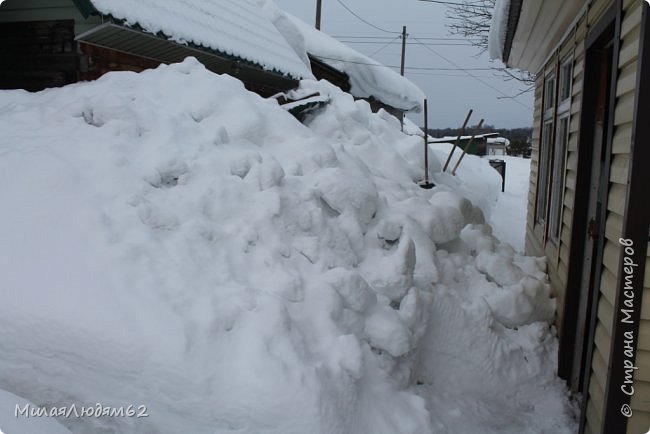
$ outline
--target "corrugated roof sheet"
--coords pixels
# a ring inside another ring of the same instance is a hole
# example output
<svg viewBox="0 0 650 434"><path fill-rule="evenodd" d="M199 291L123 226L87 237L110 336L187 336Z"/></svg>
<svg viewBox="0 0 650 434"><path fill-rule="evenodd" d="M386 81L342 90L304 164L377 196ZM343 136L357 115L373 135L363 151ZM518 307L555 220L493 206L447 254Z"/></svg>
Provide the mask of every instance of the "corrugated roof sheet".
<svg viewBox="0 0 650 434"><path fill-rule="evenodd" d="M255 63L268 70L274 70L294 78L311 78L312 74L309 69L301 60L262 10L249 0L90 0L95 8L102 14L110 15L131 25L137 25L146 31L156 34L161 33L173 41L181 43L192 43Z"/></svg>

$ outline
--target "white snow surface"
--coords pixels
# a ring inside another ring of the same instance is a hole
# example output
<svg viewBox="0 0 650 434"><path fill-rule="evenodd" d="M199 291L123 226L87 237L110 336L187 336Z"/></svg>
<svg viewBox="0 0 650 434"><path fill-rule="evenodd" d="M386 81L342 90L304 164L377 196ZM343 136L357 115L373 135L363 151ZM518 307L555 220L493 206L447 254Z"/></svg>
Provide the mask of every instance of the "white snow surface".
<svg viewBox="0 0 650 434"><path fill-rule="evenodd" d="M491 24L488 37L488 53L491 59L497 59L503 61L503 53L506 40L510 5L511 1L509 0L496 0L493 12Z"/></svg>
<svg viewBox="0 0 650 434"><path fill-rule="evenodd" d="M418 87L409 80L386 66L364 55L323 32L318 30L296 17L277 8L271 0L259 0L265 7L266 11L272 11L273 21L288 40L293 41L292 46L303 47L306 52L314 56L326 64L349 75L351 88L349 93L358 98L373 97L382 102L393 107L408 111L421 112L425 95ZM296 30L300 34L301 38L296 37Z"/></svg>
<svg viewBox="0 0 650 434"><path fill-rule="evenodd" d="M0 389L0 432L8 434L18 433L27 434L70 434L70 431L57 422L54 417L24 417L25 411L29 412L31 408L38 408L35 404L31 402L6 391Z"/></svg>
<svg viewBox="0 0 650 434"><path fill-rule="evenodd" d="M111 406L146 405L149 418L57 418L70 432L291 434L572 433L575 429L565 384L554 375L557 344L550 322L555 310L541 259L522 256L493 236L481 210L494 204L473 205L462 192L484 183L498 190L498 179L476 168L495 171L483 160L468 155L455 180L438 174L440 151L433 149L431 174L439 185L431 190L420 190L422 137L403 135L398 122L386 112L372 113L366 101L358 101L325 82L303 81L303 91L321 91L332 103L303 126L273 101L248 92L236 78L212 74L194 59L139 73L111 72L96 81L33 93L0 90L0 247L0 289L0 397L0 422L14 414L13 393L43 407L95 405ZM7 432L13 434L39 432L36 419L31 428Z"/></svg>
<svg viewBox="0 0 650 434"><path fill-rule="evenodd" d="M124 20L130 25L138 24L146 31L153 33L161 32L171 39L182 44L191 43L241 58L259 65L268 70L275 70L295 78L314 78L310 70L295 52L284 37L268 18L267 14L251 0L137 0L90 0L99 12Z"/></svg>
<svg viewBox="0 0 650 434"><path fill-rule="evenodd" d="M508 243L518 252L524 252L526 227L527 209L531 160L512 156L490 157L506 161L506 173L505 192L500 193L489 220L490 225L493 229L494 234L501 240Z"/></svg>

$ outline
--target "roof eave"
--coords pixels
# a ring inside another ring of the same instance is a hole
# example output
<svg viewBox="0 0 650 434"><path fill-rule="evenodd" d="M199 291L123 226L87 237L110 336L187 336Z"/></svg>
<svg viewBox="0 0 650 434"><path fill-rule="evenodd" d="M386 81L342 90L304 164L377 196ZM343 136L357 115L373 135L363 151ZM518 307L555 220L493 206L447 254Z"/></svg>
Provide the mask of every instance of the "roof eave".
<svg viewBox="0 0 650 434"><path fill-rule="evenodd" d="M90 0L72 0L72 1L84 18L88 18L91 15L95 15L99 14L99 13Z"/></svg>
<svg viewBox="0 0 650 434"><path fill-rule="evenodd" d="M509 67L509 59L514 39L517 29L522 8L523 0L511 0L508 15L508 19L505 43L503 49L503 56L502 60L505 65Z"/></svg>

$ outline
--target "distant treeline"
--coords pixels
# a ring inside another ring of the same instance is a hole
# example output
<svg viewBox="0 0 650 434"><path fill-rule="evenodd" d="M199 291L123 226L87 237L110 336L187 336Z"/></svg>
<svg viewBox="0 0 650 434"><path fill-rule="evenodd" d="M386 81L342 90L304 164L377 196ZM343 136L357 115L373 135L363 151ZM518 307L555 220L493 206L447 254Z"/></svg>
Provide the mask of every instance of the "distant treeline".
<svg viewBox="0 0 650 434"><path fill-rule="evenodd" d="M466 130L464 135L494 133L498 133L500 137L510 140L510 144L506 150L508 155L530 157L531 151L532 128L521 128L507 129L503 128L499 129L491 125L487 125L478 130ZM459 135L459 128L446 128L444 129L429 129L429 135L433 137L454 137Z"/></svg>
<svg viewBox="0 0 650 434"><path fill-rule="evenodd" d="M487 125L478 130L469 130L465 132L465 135L475 134L495 133L494 132L498 133L500 137L504 137L508 139L513 143L528 143L532 136L532 128L515 128L513 129L497 128L491 125ZM459 133L459 128L430 129L429 128L429 136L436 137L457 136Z"/></svg>

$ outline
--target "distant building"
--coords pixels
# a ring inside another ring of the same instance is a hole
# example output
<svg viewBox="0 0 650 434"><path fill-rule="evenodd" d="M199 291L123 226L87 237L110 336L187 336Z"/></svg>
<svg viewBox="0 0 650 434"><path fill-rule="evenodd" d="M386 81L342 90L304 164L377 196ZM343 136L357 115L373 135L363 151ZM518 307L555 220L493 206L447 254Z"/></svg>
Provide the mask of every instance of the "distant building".
<svg viewBox="0 0 650 434"><path fill-rule="evenodd" d="M502 137L496 137L494 138L487 138L486 149L486 155L491 156L503 156L507 155L507 148L510 144L510 140Z"/></svg>

